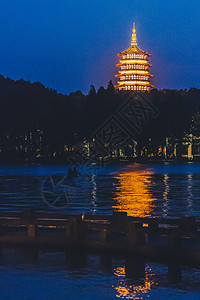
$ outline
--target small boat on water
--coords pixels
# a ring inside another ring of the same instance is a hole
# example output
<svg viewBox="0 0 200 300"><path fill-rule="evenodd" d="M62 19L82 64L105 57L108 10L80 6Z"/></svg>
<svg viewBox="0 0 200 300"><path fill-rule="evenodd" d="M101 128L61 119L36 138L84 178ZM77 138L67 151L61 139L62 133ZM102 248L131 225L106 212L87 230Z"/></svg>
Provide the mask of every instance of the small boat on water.
<svg viewBox="0 0 200 300"><path fill-rule="evenodd" d="M80 174L77 170L75 166L72 170L72 168L69 168L67 175L67 178L72 179L70 178L74 178L80 176Z"/></svg>

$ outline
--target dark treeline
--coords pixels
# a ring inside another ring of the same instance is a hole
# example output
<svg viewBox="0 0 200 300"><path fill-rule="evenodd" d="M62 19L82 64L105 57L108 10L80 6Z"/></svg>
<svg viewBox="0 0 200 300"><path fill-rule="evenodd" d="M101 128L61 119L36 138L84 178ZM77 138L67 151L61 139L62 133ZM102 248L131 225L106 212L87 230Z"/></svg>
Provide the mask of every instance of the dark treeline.
<svg viewBox="0 0 200 300"><path fill-rule="evenodd" d="M63 145L68 144L76 144L85 138L89 138L96 128L122 104L127 97L127 93L122 93L116 92L111 81L109 83L107 88L100 87L97 92L92 85L88 94L84 96L80 90L69 95L63 95L58 93L54 90L46 88L40 83L31 83L28 81L20 80L16 81L0 76L0 127L1 149L5 148L4 136L15 136L39 130L43 132L43 137L48 145L48 150L51 153L63 149ZM157 117L144 124L142 132L137 138L141 147L151 138L155 145L161 145L166 137L174 138L181 138L186 132L190 132L192 118L200 109L200 90L192 88L188 90L159 90L153 89L150 93L146 95L157 109L159 113ZM198 127L198 117L196 121Z"/></svg>

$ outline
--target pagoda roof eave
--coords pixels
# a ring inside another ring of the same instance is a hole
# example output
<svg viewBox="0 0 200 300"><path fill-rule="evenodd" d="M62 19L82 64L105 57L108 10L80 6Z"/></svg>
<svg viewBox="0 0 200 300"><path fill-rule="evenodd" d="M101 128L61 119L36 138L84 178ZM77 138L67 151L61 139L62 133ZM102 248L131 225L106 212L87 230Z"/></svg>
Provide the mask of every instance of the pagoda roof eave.
<svg viewBox="0 0 200 300"><path fill-rule="evenodd" d="M127 54L144 54L148 56L150 56L152 55L144 51L137 46L130 46L129 48L123 51L116 55L121 56Z"/></svg>
<svg viewBox="0 0 200 300"><path fill-rule="evenodd" d="M153 77L154 76L148 73L143 73L145 74L139 73L136 72L138 71L131 73L133 74L129 74L127 75L129 76L133 75L137 75L149 77ZM125 73L126 74L120 73L115 75L116 78L120 78L122 76L126 76L127 74Z"/></svg>

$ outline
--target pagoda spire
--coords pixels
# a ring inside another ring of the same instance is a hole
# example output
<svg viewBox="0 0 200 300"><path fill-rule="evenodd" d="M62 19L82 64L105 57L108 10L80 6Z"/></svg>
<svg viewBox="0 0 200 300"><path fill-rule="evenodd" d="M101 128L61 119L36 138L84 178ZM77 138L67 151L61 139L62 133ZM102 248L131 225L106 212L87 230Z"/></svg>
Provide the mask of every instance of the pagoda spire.
<svg viewBox="0 0 200 300"><path fill-rule="evenodd" d="M137 46L137 39L135 26L135 22L134 21L133 26L132 37L131 46Z"/></svg>

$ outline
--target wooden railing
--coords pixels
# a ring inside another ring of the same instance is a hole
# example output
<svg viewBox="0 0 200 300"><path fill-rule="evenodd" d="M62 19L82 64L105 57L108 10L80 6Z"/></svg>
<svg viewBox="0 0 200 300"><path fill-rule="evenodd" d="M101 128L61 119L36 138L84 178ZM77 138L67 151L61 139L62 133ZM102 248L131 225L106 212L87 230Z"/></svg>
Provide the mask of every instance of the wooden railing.
<svg viewBox="0 0 200 300"><path fill-rule="evenodd" d="M177 252L182 255L193 256L200 261L200 222L196 221L194 217L185 217L173 219L157 218L140 218L130 217L125 213L114 212L113 215L108 216L100 215L83 215L47 214L36 213L29 210L20 213L0 212L0 243L10 243L15 244L19 243L43 245L48 244L48 245L65 246L69 245L74 246L125 252L129 251L150 255L166 255L171 251Z"/></svg>

